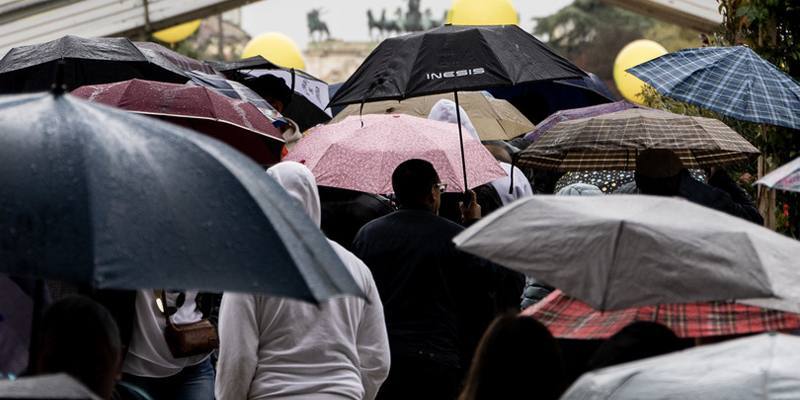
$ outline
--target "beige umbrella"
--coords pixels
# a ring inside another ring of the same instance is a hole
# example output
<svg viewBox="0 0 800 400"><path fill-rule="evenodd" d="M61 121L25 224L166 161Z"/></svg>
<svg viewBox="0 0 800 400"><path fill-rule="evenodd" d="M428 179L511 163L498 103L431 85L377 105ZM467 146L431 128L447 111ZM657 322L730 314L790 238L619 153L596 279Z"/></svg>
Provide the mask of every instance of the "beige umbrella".
<svg viewBox="0 0 800 400"><path fill-rule="evenodd" d="M510 103L504 100L488 97L479 92L465 92L459 94L459 104L466 112L482 141L495 140L509 140L533 130L535 126L518 110ZM392 100L364 103L363 114L405 114L424 118L428 116L433 106L440 100L444 99L453 100L453 95L449 93L410 98L400 101ZM353 104L348 106L338 114L331 122L336 123L351 115L359 115L361 104Z"/></svg>

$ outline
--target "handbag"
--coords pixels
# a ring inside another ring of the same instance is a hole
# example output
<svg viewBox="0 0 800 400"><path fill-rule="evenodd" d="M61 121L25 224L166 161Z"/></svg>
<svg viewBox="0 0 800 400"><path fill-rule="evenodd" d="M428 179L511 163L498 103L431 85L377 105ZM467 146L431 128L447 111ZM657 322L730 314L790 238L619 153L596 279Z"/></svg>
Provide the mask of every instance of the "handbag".
<svg viewBox="0 0 800 400"><path fill-rule="evenodd" d="M166 298L164 290L159 290L154 292L158 309L166 319L166 326L164 330L164 338L173 357L178 358L187 357L209 353L218 347L219 341L216 330L212 323L207 319L203 319L197 322L186 324L174 324L169 317L166 306Z"/></svg>

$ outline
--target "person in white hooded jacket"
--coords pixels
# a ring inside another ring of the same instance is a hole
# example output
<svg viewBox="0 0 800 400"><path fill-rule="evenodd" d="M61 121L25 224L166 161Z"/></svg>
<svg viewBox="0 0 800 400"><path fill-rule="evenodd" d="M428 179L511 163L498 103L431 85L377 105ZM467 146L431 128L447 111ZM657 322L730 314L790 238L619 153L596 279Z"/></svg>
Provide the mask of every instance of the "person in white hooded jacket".
<svg viewBox="0 0 800 400"><path fill-rule="evenodd" d="M219 319L220 350L217 368L216 400L269 399L373 399L389 372L390 358L389 345L381 301L371 272L361 260L338 244L328 240L369 300L353 297L334 298L318 306L297 300L250 294L227 293L223 296ZM314 177L304 165L293 162L281 162L267 171L282 187L304 207L314 222L320 224L321 215L319 195Z"/></svg>

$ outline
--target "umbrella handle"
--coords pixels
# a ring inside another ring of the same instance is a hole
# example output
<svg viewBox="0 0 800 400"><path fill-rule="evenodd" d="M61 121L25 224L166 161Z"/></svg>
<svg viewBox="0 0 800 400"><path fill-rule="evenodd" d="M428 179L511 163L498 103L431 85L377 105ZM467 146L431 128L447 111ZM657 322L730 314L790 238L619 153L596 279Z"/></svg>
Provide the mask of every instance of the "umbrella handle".
<svg viewBox="0 0 800 400"><path fill-rule="evenodd" d="M458 94L456 89L454 92L454 98L458 128L460 143L460 149L462 168L464 183L464 192L466 193L469 189L467 181L467 174L465 162L465 157L464 142L462 130L461 117Z"/></svg>
<svg viewBox="0 0 800 400"><path fill-rule="evenodd" d="M66 67L66 63L63 57L56 63L55 75L53 83L51 87L51 91L54 95L59 96L66 92L66 86L64 83L64 71Z"/></svg>

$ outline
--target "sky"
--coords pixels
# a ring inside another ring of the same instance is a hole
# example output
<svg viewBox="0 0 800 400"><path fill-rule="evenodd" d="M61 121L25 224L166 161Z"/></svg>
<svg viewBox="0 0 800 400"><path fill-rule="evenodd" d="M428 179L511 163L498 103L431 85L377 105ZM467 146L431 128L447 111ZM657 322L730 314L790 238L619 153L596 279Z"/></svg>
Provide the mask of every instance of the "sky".
<svg viewBox="0 0 800 400"><path fill-rule="evenodd" d="M252 37L261 33L275 31L281 32L289 36L304 50L309 40L306 21L306 13L314 8L322 8L324 13L321 18L328 26L333 38L349 41L364 41L369 39L367 24L366 9L372 9L374 14L379 14L383 8L387 8L387 14L392 16L395 9L402 6L406 11L407 7L405 0L262 0L242 8L242 26ZM573 0L512 0L520 15L520 26L529 31L533 25L532 18L549 15L566 5L570 4ZM435 17L440 18L451 5L453 0L421 0L421 9L431 8Z"/></svg>

